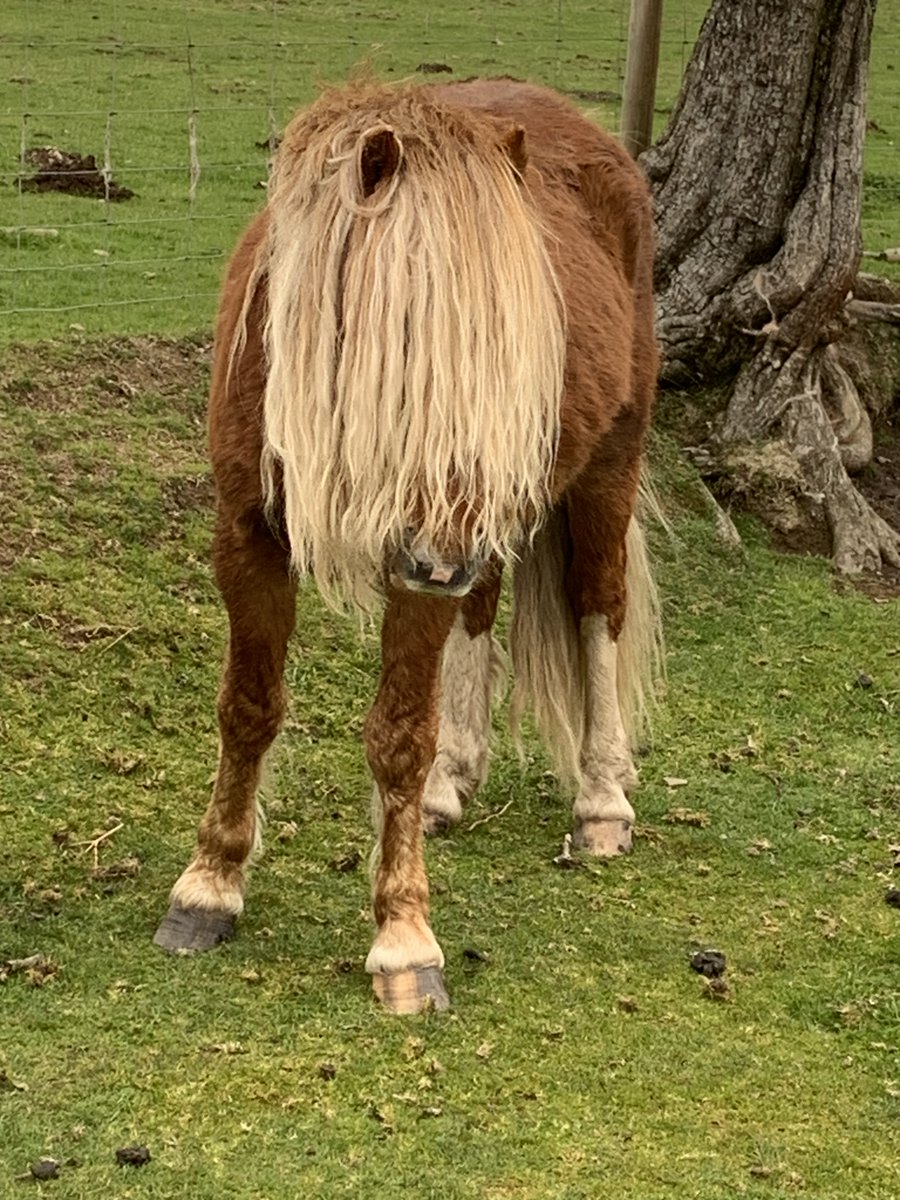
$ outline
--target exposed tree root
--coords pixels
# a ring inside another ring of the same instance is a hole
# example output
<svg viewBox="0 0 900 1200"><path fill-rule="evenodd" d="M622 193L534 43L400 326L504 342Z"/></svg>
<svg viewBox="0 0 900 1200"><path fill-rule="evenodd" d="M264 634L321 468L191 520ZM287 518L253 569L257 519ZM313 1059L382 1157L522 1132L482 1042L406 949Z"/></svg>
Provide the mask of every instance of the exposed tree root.
<svg viewBox="0 0 900 1200"><path fill-rule="evenodd" d="M840 573L879 572L883 565L900 566L900 536L869 505L848 476L847 463L860 463L871 455L871 429L868 419L859 420L864 411L848 373L839 365L831 347L786 351L773 338L740 372L717 439L722 447L778 440L792 453L799 470L803 496L812 510L820 510L830 531L834 566ZM849 430L849 439L842 448L840 434Z"/></svg>

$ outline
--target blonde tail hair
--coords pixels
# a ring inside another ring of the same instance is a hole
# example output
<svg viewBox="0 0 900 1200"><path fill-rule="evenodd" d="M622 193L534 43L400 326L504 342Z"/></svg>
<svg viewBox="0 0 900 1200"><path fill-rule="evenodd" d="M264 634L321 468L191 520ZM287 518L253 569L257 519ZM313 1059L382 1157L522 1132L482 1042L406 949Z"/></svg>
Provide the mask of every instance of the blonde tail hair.
<svg viewBox="0 0 900 1200"><path fill-rule="evenodd" d="M580 753L584 736L585 686L578 631L564 587L569 545L569 530L564 510L558 506L522 553L514 569L514 607L510 633L510 650L514 679L510 722L516 735L525 710L529 708L561 778L576 787L581 781ZM651 572L643 529L636 514L630 521L626 537L626 617L618 642L617 678L619 706L626 734L633 749L645 724L663 670L662 633L658 593ZM655 507L651 491L643 487L639 506Z"/></svg>

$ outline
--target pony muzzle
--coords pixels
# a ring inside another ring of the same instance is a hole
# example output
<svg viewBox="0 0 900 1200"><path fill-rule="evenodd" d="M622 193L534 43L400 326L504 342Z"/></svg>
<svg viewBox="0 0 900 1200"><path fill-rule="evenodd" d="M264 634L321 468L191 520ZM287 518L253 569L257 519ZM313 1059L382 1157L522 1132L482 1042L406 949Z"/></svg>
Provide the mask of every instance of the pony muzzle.
<svg viewBox="0 0 900 1200"><path fill-rule="evenodd" d="M412 542L397 550L390 563L389 572L393 581L412 591L435 595L458 597L465 596L472 588L484 565L484 559L479 556L472 559L456 560L447 560L420 543Z"/></svg>

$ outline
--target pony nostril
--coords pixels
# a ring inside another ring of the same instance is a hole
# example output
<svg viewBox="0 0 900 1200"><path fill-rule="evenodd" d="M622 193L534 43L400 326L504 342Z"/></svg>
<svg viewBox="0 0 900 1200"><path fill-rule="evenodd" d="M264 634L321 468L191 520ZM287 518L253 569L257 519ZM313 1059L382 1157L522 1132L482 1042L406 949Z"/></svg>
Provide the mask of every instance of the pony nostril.
<svg viewBox="0 0 900 1200"><path fill-rule="evenodd" d="M411 568L408 573L408 578L420 584L426 584L430 581L432 570L431 564L413 558L408 560L411 564Z"/></svg>
<svg viewBox="0 0 900 1200"><path fill-rule="evenodd" d="M413 590L449 595L464 595L469 591L480 569L480 562L476 567L465 563L457 564L423 558L408 544L395 553L390 568L392 574L404 585Z"/></svg>
<svg viewBox="0 0 900 1200"><path fill-rule="evenodd" d="M464 568L458 567L454 568L443 564L432 566L429 564L421 564L427 566L429 571L428 582L440 585L450 585L456 577L460 575Z"/></svg>

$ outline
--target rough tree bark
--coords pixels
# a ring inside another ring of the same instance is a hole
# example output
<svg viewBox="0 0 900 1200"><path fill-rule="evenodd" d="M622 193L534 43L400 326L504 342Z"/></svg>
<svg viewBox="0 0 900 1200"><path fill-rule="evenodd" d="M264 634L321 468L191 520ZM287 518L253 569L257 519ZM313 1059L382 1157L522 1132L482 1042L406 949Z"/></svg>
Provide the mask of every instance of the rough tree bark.
<svg viewBox="0 0 900 1200"><path fill-rule="evenodd" d="M682 91L665 134L640 158L656 195L658 328L664 357L662 382L690 385L730 379L733 383L710 450L721 462L741 446L766 447L771 459L790 462L791 485L801 500L798 512L829 532L834 566L848 574L900 563L900 535L873 511L848 476L871 457L871 427L850 368L842 362L839 343L853 317L848 303L857 277L861 249L859 233L867 69L875 0L713 0L690 62Z"/></svg>

